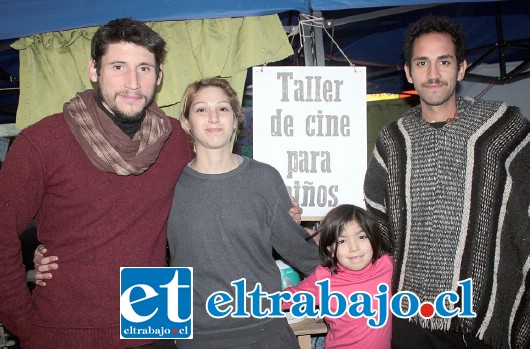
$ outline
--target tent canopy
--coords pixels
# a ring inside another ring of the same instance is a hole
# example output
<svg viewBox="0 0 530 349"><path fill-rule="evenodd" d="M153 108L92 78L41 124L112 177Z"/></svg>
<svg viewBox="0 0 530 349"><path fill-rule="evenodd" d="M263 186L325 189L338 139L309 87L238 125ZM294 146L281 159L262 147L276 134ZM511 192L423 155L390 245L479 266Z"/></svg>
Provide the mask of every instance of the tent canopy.
<svg viewBox="0 0 530 349"><path fill-rule="evenodd" d="M309 38L293 40L293 45L298 56L290 63L304 65L341 65L348 64L345 56L354 63L368 66L368 92L394 92L407 88L402 71L402 54L403 34L408 24L425 14L450 16L462 24L468 35L467 46L469 50L466 55L471 67L483 63L499 63L499 75L488 78L492 82L501 84L528 77L530 62L530 0L469 0L462 2L455 0L398 0L199 0L189 1L165 0L131 0L125 3L113 1L91 0L0 0L2 11L2 21L0 25L0 90L13 87L18 81L18 53L9 46L16 39L34 34L100 25L114 18L129 17L144 21L187 20L194 19L252 16L278 13L287 30L298 28L300 14L321 19L319 24L309 29ZM4 110L17 108L5 101L9 93L1 92L0 97L0 115ZM507 61L523 62L512 71L507 71L503 64ZM485 79L479 76L474 76L471 68L465 79Z"/></svg>
<svg viewBox="0 0 530 349"><path fill-rule="evenodd" d="M152 0L148 2L140 0L130 0L125 3L118 1L94 0L0 0L0 7L3 13L0 28L0 40L7 39L13 39L34 34L55 31L100 25L112 19L122 17L130 17L144 21L186 20L195 19L231 17L253 16L292 11L309 14L313 11L327 11L336 10L424 4L441 2L430 0L256 0L228 0L224 1L210 0L179 1L175 0ZM444 3L455 3L460 1L454 0L445 0ZM469 0L467 2L482 2L486 0Z"/></svg>
<svg viewBox="0 0 530 349"><path fill-rule="evenodd" d="M323 5L321 11L313 11L324 19L322 33L323 41L320 46L321 52L317 43L313 59L315 65L337 65L348 64L346 57L355 63L368 66L368 90L375 92L397 92L412 87L404 80L402 51L405 30L409 24L424 15L437 15L450 17L461 23L467 33L466 58L469 64L465 80L498 84L503 84L530 77L530 0L510 1L494 1L475 3L428 3L420 1L414 1L417 5L394 7L366 8L352 8L345 10L330 10ZM499 72L494 76L482 76L474 70L484 63L498 63ZM522 62L511 70L506 69L506 62ZM326 0L318 0L311 3L314 7ZM318 61L319 57L325 57L325 63Z"/></svg>

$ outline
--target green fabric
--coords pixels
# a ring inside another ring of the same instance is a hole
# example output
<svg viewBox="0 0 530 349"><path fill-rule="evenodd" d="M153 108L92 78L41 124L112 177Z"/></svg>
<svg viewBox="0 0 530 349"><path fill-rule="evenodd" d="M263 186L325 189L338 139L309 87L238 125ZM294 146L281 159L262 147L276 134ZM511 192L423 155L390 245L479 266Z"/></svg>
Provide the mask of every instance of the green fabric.
<svg viewBox="0 0 530 349"><path fill-rule="evenodd" d="M283 59L293 54L284 29L277 15L268 16L180 21L150 22L146 24L161 35L167 43L167 52L164 64L164 76L156 101L159 106L169 115L177 117L179 112L179 103L185 88L190 83L203 77L220 76L228 79L242 101L247 70L250 67L265 64ZM97 27L91 27L41 34L19 39L11 46L20 51L20 97L16 123L17 128L21 129L39 120L48 115L62 111L63 104L71 99L76 93L93 87L87 73L88 62L90 58L90 41Z"/></svg>
<svg viewBox="0 0 530 349"><path fill-rule="evenodd" d="M383 129L383 127L392 122L398 120L402 115L412 107L419 104L419 99L416 95L409 98L402 98L389 100L367 101L367 158L369 163L379 132Z"/></svg>

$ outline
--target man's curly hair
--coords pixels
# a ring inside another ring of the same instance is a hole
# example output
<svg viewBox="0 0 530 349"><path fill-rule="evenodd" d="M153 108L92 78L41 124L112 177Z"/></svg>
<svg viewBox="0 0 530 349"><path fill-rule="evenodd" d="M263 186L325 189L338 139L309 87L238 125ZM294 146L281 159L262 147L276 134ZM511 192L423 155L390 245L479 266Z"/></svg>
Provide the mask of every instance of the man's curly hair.
<svg viewBox="0 0 530 349"><path fill-rule="evenodd" d="M419 37L425 34L434 33L440 33L449 35L454 43L457 62L460 65L465 59L465 45L466 35L462 26L454 20L447 17L426 16L408 26L405 39L404 48L404 55L405 63L409 68L411 65L412 55L414 41Z"/></svg>

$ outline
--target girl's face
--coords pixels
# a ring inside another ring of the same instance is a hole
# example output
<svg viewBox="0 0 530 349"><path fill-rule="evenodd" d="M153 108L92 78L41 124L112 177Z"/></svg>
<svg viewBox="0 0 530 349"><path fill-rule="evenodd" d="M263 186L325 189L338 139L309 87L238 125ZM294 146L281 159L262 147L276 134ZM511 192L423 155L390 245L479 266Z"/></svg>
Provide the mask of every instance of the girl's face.
<svg viewBox="0 0 530 349"><path fill-rule="evenodd" d="M371 244L364 230L358 225L356 221L352 221L345 225L343 231L339 234L336 256L339 263L347 269L357 271L364 269L372 261L373 251ZM329 247L334 249L334 246Z"/></svg>
<svg viewBox="0 0 530 349"><path fill-rule="evenodd" d="M202 148L213 149L228 148L231 152L231 146L230 139L237 125L234 119L234 115L228 98L222 89L217 87L205 87L197 92L190 108L188 121L190 131L194 138L197 151Z"/></svg>

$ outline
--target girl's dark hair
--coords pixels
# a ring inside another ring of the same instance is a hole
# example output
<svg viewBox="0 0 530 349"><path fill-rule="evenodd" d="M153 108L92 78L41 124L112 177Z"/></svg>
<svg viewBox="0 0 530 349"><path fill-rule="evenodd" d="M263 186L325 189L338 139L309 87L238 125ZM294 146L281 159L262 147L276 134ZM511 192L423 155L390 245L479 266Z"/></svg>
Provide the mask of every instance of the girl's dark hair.
<svg viewBox="0 0 530 349"><path fill-rule="evenodd" d="M319 235L319 252L323 267L329 268L333 274L337 274L337 267L338 261L336 257L339 236L347 224L354 221L363 229L371 244L373 252L372 264L385 253L383 243L377 219L371 214L364 209L354 205L346 204L342 204L332 209L324 218L317 229L315 235Z"/></svg>
<svg viewBox="0 0 530 349"><path fill-rule="evenodd" d="M99 74L102 56L106 53L110 44L125 42L134 44L145 48L155 56L156 68L155 66L157 77L159 73L160 65L163 60L165 52L165 42L161 36L144 23L128 18L122 18L113 20L104 25L100 26L94 35L91 42L91 57L95 63L97 73Z"/></svg>
<svg viewBox="0 0 530 349"><path fill-rule="evenodd" d="M413 52L413 45L415 40L422 35L432 33L437 33L446 34L450 36L454 44L456 58L459 65L465 60L465 45L466 35L462 26L455 21L447 17L425 16L416 22L411 24L408 28L406 35L404 46L404 54L405 64L410 68Z"/></svg>

